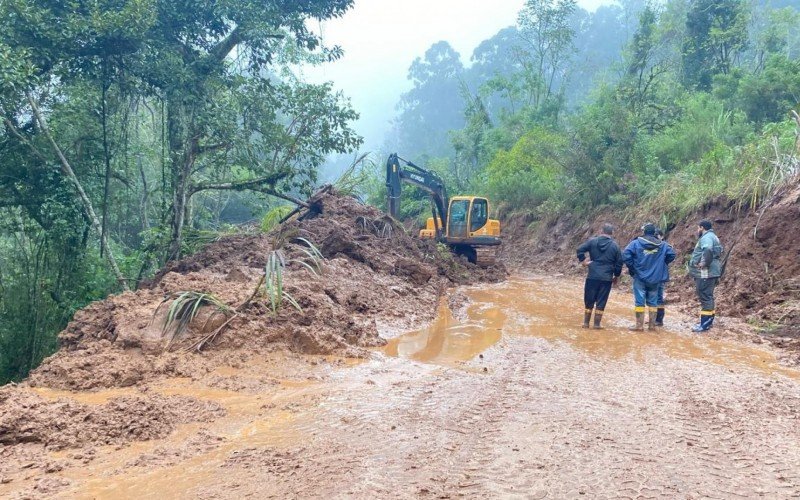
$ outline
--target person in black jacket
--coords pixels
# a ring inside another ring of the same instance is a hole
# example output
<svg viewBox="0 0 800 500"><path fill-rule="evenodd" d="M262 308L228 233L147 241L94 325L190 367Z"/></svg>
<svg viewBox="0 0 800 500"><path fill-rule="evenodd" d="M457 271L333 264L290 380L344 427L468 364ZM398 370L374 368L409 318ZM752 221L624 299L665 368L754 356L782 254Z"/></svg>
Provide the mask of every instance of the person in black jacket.
<svg viewBox="0 0 800 500"><path fill-rule="evenodd" d="M577 258L583 265L588 267L588 274L585 282L584 295L585 311L583 327L589 328L591 316L594 309L594 328L600 329L603 314L612 286L621 274L623 261L621 252L617 244L612 238L614 227L607 223L602 226L601 235L590 239L577 248ZM585 259L588 252L589 260Z"/></svg>

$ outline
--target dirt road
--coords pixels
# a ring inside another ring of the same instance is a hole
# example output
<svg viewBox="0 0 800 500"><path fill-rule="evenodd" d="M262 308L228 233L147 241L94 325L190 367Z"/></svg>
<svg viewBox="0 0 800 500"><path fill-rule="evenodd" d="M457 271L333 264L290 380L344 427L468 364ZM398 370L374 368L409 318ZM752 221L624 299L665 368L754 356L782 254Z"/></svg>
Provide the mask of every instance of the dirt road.
<svg viewBox="0 0 800 500"><path fill-rule="evenodd" d="M198 380L175 379L147 389L166 394L188 394L215 401L227 409L227 415L211 423L182 425L167 439L114 448L101 447L87 451L47 452L47 459L59 464L50 474L25 471L23 449L7 454L0 473L11 482L0 484L0 497L44 493L77 498L161 497L209 498L274 497L499 497L544 498L583 497L671 498L800 497L800 372L780 366L771 352L743 344L718 341L685 333L686 318L668 316L667 322L677 327L657 333L634 334L623 330L629 323L630 297L615 293L608 311L608 330L596 331L578 329L582 314L579 283L561 278L519 278L503 284L459 291L451 298L458 320L444 309L431 328L395 339L371 360L360 362L323 358L270 359L236 364ZM100 402L124 389L86 395L40 390L40 394Z"/></svg>

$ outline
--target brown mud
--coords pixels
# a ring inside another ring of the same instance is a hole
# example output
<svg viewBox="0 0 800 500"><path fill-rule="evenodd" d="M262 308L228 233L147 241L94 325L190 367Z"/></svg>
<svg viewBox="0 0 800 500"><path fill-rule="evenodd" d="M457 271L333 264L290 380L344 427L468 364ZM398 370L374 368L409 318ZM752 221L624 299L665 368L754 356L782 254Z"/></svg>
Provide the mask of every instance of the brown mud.
<svg viewBox="0 0 800 500"><path fill-rule="evenodd" d="M370 359L347 361L337 357L274 353L243 363L220 366L199 377L163 379L148 384L145 393L165 398L188 395L225 409L214 421L178 423L167 437L122 445L88 445L58 451L33 441L0 449L0 497L126 498L131 497L205 498L286 497L429 498L472 497L543 498L624 496L672 498L747 497L788 498L800 492L800 371L781 365L773 348L688 334L683 327L693 319L672 311L666 329L638 334L628 332L630 296L615 289L607 311L607 328L601 331L580 329L580 281L572 278L527 276L496 284L459 288L440 304L440 317L428 328L408 333L372 350ZM131 387L88 393L36 388L38 397L50 401L65 400L97 408L118 398L135 396L142 390Z"/></svg>
<svg viewBox="0 0 800 500"><path fill-rule="evenodd" d="M144 287L97 302L76 313L73 320L59 336L60 351L44 361L22 385L0 388L0 441L7 464L14 464L14 457L60 450L115 446L164 438L183 423L219 420L231 409L205 398L210 389L235 393L260 392L282 386L272 371L286 375L282 363L291 353L362 358L372 355L370 349L384 345L387 337L434 319L438 298L453 284L503 280L507 274L501 265L488 269L478 268L408 234L397 222L355 200L329 191L310 200L312 209L291 220L269 234L244 234L223 238L197 254L168 266ZM173 339L163 328L170 298L186 290L212 294L238 313L222 313L207 305L185 332ZM266 296L258 287L271 251L279 250L287 263L284 288L299 304L301 311L286 305L275 314ZM162 380L202 381L202 390L193 389L181 394L149 391ZM319 275L309 271L296 260L304 258L308 240L324 255ZM225 376L225 371L257 365L266 369L256 377ZM32 460L24 467L33 471L62 469L61 462ZM193 345L230 319L229 326L199 352ZM41 494L60 487L49 479L31 490ZM145 464L158 459L146 456L136 463ZM78 463L91 455L79 451ZM273 359L273 366L263 366L263 359ZM300 373L314 372L303 364Z"/></svg>
<svg viewBox="0 0 800 500"><path fill-rule="evenodd" d="M777 342L765 342L738 316L725 312L709 336L686 333L694 318L670 306L666 329L638 334L628 332L631 299L624 286L614 290L602 331L580 329L582 284L569 264L577 241L591 234L590 228L562 221L536 241L520 221L509 228L504 257L519 269L547 269L547 277L524 275L505 281L505 268L479 269L415 238L379 212L347 198L327 193L312 201L313 210L267 235L242 235L226 238L160 272L145 288L93 304L78 313L60 337L61 348L23 384L0 389L0 498L61 497L65 498L418 497L687 497L732 496L782 498L800 494L800 377ZM207 308L169 348L163 328L164 298L185 289L211 293L239 312L227 328L201 353L188 348L227 319ZM313 242L325 256L322 275L314 276L297 263L287 265L286 288L302 305L302 312L287 306L274 315L265 296L252 294L271 250L280 249L289 261L303 256L300 237ZM691 220L672 231L672 241L682 253L691 241ZM676 280L670 291L671 305L689 305L687 286ZM750 269L732 259L729 279L758 279ZM772 206L786 216L799 201L786 195ZM764 211L756 234L766 235L778 221ZM714 217L723 241L737 237L720 215ZM760 299L750 308L771 318L770 305ZM736 249L763 258L748 242L739 241ZM794 264L777 259L774 270L782 274ZM636 221L621 221L621 234L632 233ZM732 300L723 282L721 304Z"/></svg>
<svg viewBox="0 0 800 500"><path fill-rule="evenodd" d="M758 336L749 328L717 329L713 334L735 338L747 338L757 343L766 342L783 349L788 360L800 365L800 239L793 236L800 233L800 176L786 185L763 207L753 210L725 198L710 201L702 210L671 225L667 237L679 256L672 268L672 280L667 289L668 306L694 316L699 309L692 279L687 276L684 266L696 243L697 222L705 218L711 220L726 250L732 249L724 277L717 288L717 311L720 316L738 318L758 327ZM572 276L584 275L585 270L577 265L575 250L582 242L598 233L603 222L611 222L617 229L614 236L622 248L641 232L640 228L645 221L660 221L663 214L639 213L634 208L622 214L618 211L599 214L591 223L569 216L553 221L534 224L532 220L516 217L503 227L507 244L503 246L503 257L509 268L549 273L565 273Z"/></svg>
<svg viewBox="0 0 800 500"><path fill-rule="evenodd" d="M301 353L364 356L367 348L383 345L382 328L408 329L431 320L436 312L437 298L452 284L503 280L506 274L501 265L486 270L438 251L435 245L408 235L401 226L378 211L351 198L328 193L313 200L314 211L286 223L270 234L240 235L224 238L197 254L164 268L146 287L135 292L127 292L93 304L75 314L74 319L59 336L60 350L34 371L28 381L29 385L75 390L135 386L163 376L195 377L223 364L261 352L284 348ZM286 291L296 299L303 311L287 305L274 315L266 297L259 293L233 320L204 353L186 352L194 343L224 323L227 317L208 306L182 336L167 349L168 340L163 328L168 303L159 308L167 296L184 291L211 293L232 308L245 304L256 288L271 250L280 249L289 263L284 278ZM301 238L313 243L325 257L321 274L316 276L294 261L305 257Z"/></svg>

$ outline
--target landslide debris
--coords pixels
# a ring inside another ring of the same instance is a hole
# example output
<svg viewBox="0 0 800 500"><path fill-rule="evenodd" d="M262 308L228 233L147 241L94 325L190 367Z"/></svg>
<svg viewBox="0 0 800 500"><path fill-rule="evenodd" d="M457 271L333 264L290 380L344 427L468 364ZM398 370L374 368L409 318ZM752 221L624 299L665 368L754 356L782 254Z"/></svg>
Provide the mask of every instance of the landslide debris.
<svg viewBox="0 0 800 500"><path fill-rule="evenodd" d="M122 444L132 441L142 441L166 437L178 424L192 422L207 422L225 415L225 410L217 404L186 396L167 396L157 395L116 397L101 405L87 405L68 399L48 400L30 391L9 386L0 388L0 445L12 445L22 443L37 443L54 450L79 447L88 444Z"/></svg>
<svg viewBox="0 0 800 500"><path fill-rule="evenodd" d="M196 254L166 267L150 283L135 292L126 292L95 303L76 313L68 327L59 335L60 350L34 371L28 381L29 385L71 390L81 390L138 385L161 376L201 376L220 364L233 352L246 352L250 355L282 348L301 353L364 356L367 348L385 344L381 332L409 329L435 316L438 299L448 284L503 280L507 274L501 264L487 269L476 267L429 242L408 234L398 223L378 210L329 190L309 199L310 208L267 234L242 234L223 238ZM187 351L197 341L230 318L210 307L204 308L182 336L165 352L166 341L163 326L167 308L158 306L168 297L183 290L210 293L232 308L248 303L203 353ZM302 312L286 305L274 315L268 300L260 293L249 303L272 250L281 250L288 263L284 279L285 290L299 302ZM316 276L292 260L304 258L300 237L314 244L324 257L322 274Z"/></svg>

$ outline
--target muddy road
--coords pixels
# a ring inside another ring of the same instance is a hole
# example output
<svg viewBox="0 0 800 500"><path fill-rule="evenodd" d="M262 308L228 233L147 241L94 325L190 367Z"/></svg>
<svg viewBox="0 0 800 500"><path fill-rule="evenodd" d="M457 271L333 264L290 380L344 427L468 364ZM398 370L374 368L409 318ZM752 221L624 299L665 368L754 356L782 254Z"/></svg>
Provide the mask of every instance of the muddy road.
<svg viewBox="0 0 800 500"><path fill-rule="evenodd" d="M667 316L668 327L658 333L633 334L624 329L630 324L630 296L615 292L606 315L606 331L582 330L581 283L570 279L525 277L498 284L456 290L450 298L453 311L443 305L438 318L429 328L397 337L367 361L292 355L237 362L198 379L172 379L145 387L81 393L36 389L41 396L100 404L112 396L142 392L192 396L217 403L228 411L225 416L209 423L182 424L166 439L131 444L54 452L20 445L0 451L0 497L51 496L82 498L402 497L499 497L544 498L583 497L671 498L800 497L800 371L782 366L771 351L743 343L721 341L685 333L691 318ZM50 464L48 472L36 465L44 462Z"/></svg>

